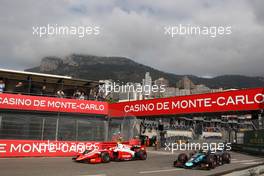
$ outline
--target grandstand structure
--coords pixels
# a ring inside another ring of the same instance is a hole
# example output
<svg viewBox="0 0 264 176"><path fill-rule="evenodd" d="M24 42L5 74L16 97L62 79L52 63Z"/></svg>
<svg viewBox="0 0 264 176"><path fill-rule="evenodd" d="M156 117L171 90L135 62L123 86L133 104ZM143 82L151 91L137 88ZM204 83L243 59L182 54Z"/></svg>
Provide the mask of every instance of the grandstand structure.
<svg viewBox="0 0 264 176"><path fill-rule="evenodd" d="M0 139L42 140L83 141L91 140L100 141L105 140L105 125L107 122L104 117L107 116L106 111L102 112L89 111L81 113L75 113L79 111L73 108L67 99L71 100L74 103L79 101L73 95L77 89L85 93L88 103L93 105L98 103L94 95L100 84L98 81L85 80L81 79L76 79L69 76L64 76L38 73L10 70L4 69L0 69L0 79L4 82L5 86L4 92L0 94L1 98L0 125ZM67 110L63 111L61 108L50 107L62 105L63 104L68 105ZM63 90L65 96L61 97L58 97L57 92L59 90ZM22 85L19 90L15 87L18 83ZM41 101L48 103L46 106L40 104ZM105 102L99 103L99 105L107 106ZM41 89L45 86L45 92Z"/></svg>
<svg viewBox="0 0 264 176"><path fill-rule="evenodd" d="M37 73L24 71L20 71L5 69L0 69L0 78L4 81L5 85L5 93L19 93L15 91L15 87L20 81L23 85L23 89L21 93L29 95L43 95L42 91L42 87L46 86L45 95L46 96L56 97L57 90L63 90L65 94L65 98L71 98L73 95L75 90L78 89L83 92L88 96L97 89L100 83L97 81L87 80L74 78L70 76L65 76L49 74Z"/></svg>

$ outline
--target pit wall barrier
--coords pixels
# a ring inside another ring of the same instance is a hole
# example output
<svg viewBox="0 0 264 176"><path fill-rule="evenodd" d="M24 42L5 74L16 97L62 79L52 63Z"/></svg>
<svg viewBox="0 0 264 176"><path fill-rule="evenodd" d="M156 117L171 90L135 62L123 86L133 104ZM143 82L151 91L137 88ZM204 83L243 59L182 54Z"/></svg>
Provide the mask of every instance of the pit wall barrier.
<svg viewBox="0 0 264 176"><path fill-rule="evenodd" d="M264 156L264 129L262 129L260 130L245 131L244 133L243 140L243 144L232 144L232 149L235 151L242 152L254 155L258 155Z"/></svg>
<svg viewBox="0 0 264 176"><path fill-rule="evenodd" d="M243 153L252 154L250 155L264 156L264 146L261 146L249 144L232 144L232 151L234 151Z"/></svg>
<svg viewBox="0 0 264 176"><path fill-rule="evenodd" d="M116 146L118 142L108 142L86 141L77 141L79 142L71 141L51 141L45 140L47 141L35 140L0 140L0 158L11 157L68 157L76 155L77 153L81 153L85 151L85 150L100 149L105 149ZM139 140L131 140L129 141L123 142L123 144L139 145Z"/></svg>

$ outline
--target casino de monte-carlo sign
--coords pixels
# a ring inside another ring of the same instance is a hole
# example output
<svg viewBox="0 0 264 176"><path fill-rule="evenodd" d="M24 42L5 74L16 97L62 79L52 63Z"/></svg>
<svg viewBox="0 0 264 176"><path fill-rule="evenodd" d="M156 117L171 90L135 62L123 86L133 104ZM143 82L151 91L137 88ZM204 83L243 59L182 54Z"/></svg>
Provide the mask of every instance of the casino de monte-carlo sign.
<svg viewBox="0 0 264 176"><path fill-rule="evenodd" d="M108 104L105 102L94 101L84 100L71 99L61 98L48 97L38 96L31 96L23 95L11 94L7 94L3 93L5 94L0 94L0 109L5 109L26 110L42 111L55 112L60 112L77 113L94 114L107 115L108 111Z"/></svg>
<svg viewBox="0 0 264 176"><path fill-rule="evenodd" d="M109 108L109 112L111 116L115 117L127 115L142 116L155 115L178 114L204 113L217 112L242 111L258 110L263 109L264 105L264 88L256 88L254 89L249 89L235 90L223 92L192 95L186 96L180 96L167 98L163 98L147 100L135 101L110 104Z"/></svg>

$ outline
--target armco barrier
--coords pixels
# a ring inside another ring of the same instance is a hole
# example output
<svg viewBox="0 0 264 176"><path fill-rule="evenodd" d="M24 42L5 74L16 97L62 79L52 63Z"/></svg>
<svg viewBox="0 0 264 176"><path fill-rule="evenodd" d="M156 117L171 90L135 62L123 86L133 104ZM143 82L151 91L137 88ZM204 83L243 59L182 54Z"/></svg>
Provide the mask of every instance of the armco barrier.
<svg viewBox="0 0 264 176"><path fill-rule="evenodd" d="M263 156L264 156L264 146L249 144L232 144L232 150L238 152L246 153L254 155Z"/></svg>
<svg viewBox="0 0 264 176"><path fill-rule="evenodd" d="M226 176L239 176L237 175L242 176L253 176L253 175L255 176L264 174L264 166L263 164L255 167L253 167L247 168L243 170L237 171L227 174L223 175Z"/></svg>

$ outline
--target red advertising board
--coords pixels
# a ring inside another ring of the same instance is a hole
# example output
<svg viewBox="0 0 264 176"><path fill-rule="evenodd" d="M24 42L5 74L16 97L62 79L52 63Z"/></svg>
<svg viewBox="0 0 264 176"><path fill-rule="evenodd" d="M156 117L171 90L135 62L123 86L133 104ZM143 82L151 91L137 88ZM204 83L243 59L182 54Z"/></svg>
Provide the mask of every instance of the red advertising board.
<svg viewBox="0 0 264 176"><path fill-rule="evenodd" d="M99 149L105 149L107 148L116 146L117 142L105 142L85 141L81 141L77 142L73 141L51 141L43 140L45 141L37 140L0 140L0 158L7 157L38 157L43 156L47 157L64 156L73 156L86 150ZM125 144L131 144L138 145L139 141L134 141L132 140L128 142L122 142Z"/></svg>
<svg viewBox="0 0 264 176"><path fill-rule="evenodd" d="M72 156L78 153L82 152L86 149L100 148L100 143L98 142L80 142L58 141L49 141L27 140L0 140L0 157L19 157L32 156L30 157L39 156Z"/></svg>
<svg viewBox="0 0 264 176"><path fill-rule="evenodd" d="M105 102L94 101L82 100L73 99L59 98L50 97L36 96L32 96L13 94L0 94L0 109L7 109L26 110L45 111L58 112L79 113L92 114L96 114L107 115L108 111L108 104Z"/></svg>
<svg viewBox="0 0 264 176"><path fill-rule="evenodd" d="M264 88L256 88L254 89L250 89L238 90L215 93L200 94L187 96L181 96L168 98L164 98L117 103L109 104L105 102L82 100L59 98L36 96L31 96L12 94L0 94L0 109L32 110L39 111L64 112L73 113L98 114L107 115L114 117L126 116L128 115L141 116L175 114L205 113L214 112L241 111L245 111L263 109L264 103Z"/></svg>
<svg viewBox="0 0 264 176"><path fill-rule="evenodd" d="M127 116L131 115L138 116L161 115L183 114L200 113L221 112L236 111L243 111L256 110L263 109L264 105L264 88L257 88L253 89L249 89L237 90L215 93L201 94L186 96L182 96L167 98L162 98L156 99L135 101L109 104L109 115L113 117Z"/></svg>

